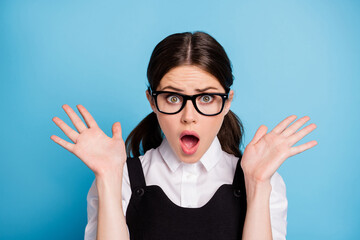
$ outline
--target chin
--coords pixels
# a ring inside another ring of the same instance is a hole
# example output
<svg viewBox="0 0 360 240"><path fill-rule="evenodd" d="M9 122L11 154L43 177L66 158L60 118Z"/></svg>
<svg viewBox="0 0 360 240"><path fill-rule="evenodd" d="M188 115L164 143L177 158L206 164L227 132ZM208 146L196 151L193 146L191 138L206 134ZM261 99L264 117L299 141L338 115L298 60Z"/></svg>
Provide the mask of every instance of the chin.
<svg viewBox="0 0 360 240"><path fill-rule="evenodd" d="M189 155L188 155L182 152L181 148L180 150L180 154L179 158L182 162L187 163L195 163L199 161L201 157L202 156L198 156L200 155L196 153Z"/></svg>

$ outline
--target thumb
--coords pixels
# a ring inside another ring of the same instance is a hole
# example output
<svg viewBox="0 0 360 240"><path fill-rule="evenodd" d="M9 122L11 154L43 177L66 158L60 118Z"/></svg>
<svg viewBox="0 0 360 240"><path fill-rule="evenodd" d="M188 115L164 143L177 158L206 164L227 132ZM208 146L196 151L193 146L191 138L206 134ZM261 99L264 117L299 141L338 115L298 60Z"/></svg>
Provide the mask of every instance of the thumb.
<svg viewBox="0 0 360 240"><path fill-rule="evenodd" d="M115 122L112 127L113 138L116 139L122 139L122 133L121 126L120 122Z"/></svg>
<svg viewBox="0 0 360 240"><path fill-rule="evenodd" d="M252 144L256 144L267 132L268 128L264 125L261 125L256 132L253 139L252 139L250 143Z"/></svg>

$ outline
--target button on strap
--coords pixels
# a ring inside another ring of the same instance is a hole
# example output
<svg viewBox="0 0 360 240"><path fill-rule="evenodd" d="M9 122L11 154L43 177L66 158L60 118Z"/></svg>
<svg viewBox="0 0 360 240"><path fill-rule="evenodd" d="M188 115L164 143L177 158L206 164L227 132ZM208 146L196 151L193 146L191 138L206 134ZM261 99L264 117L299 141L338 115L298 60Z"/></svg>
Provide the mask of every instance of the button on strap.
<svg viewBox="0 0 360 240"><path fill-rule="evenodd" d="M135 194L140 197L144 195L144 189L142 188L138 188L135 190Z"/></svg>
<svg viewBox="0 0 360 240"><path fill-rule="evenodd" d="M234 189L234 191L233 192L235 197L240 197L241 195L241 190L239 189Z"/></svg>

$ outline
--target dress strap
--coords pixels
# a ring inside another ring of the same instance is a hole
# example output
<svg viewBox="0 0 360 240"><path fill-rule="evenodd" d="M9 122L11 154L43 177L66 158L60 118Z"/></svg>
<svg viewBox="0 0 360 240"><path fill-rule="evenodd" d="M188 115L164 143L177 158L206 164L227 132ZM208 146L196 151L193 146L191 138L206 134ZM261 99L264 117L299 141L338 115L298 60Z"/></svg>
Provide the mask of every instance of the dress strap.
<svg viewBox="0 0 360 240"><path fill-rule="evenodd" d="M242 156L241 155L236 165L236 169L233 181L233 188L234 188L233 192L234 196L240 200L241 207L240 210L240 223L241 233L242 233L245 220L245 218L247 210L247 201L244 174L240 164Z"/></svg>
<svg viewBox="0 0 360 240"><path fill-rule="evenodd" d="M128 157L126 162L127 164L128 171L130 182L130 184L132 192L135 192L137 189L145 187L146 185L145 179L141 162L139 158L137 157L132 157L134 158Z"/></svg>
<svg viewBox="0 0 360 240"><path fill-rule="evenodd" d="M241 158L242 157L240 157L237 163L236 168L232 186L233 184L234 189L246 194L245 182L244 175L243 171L240 164Z"/></svg>

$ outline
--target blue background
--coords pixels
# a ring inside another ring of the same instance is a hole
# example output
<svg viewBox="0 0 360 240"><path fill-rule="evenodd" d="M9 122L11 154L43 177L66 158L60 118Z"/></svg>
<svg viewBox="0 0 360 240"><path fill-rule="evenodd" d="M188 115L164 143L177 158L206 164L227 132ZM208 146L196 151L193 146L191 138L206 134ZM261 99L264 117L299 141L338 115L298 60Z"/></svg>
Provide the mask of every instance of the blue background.
<svg viewBox="0 0 360 240"><path fill-rule="evenodd" d="M152 50L158 42L168 35L177 32L202 30L209 33L223 45L232 61L235 79L233 87L235 94L232 110L241 118L245 127L245 145L249 142L259 125L264 124L271 129L288 115L295 114L299 117L306 115L319 127L298 144L316 139L319 144L312 149L288 159L278 170L286 184L289 204L288 213L288 239L360 239L359 149L360 57L360 1L339 0L335 1L308 0L302 1L184 1L95 1L73 0L55 1L35 0L31 1L1 0L0 5L0 108L1 117L0 160L0 239L82 239L87 220L86 209L86 196L95 175L79 159L49 139L54 134L69 140L51 120L56 115L72 126L61 106L66 103L76 110L76 104L82 104L89 110L105 133L111 136L111 125L118 120L122 123L124 140L130 132L151 110L145 97L146 83L146 69Z"/></svg>

